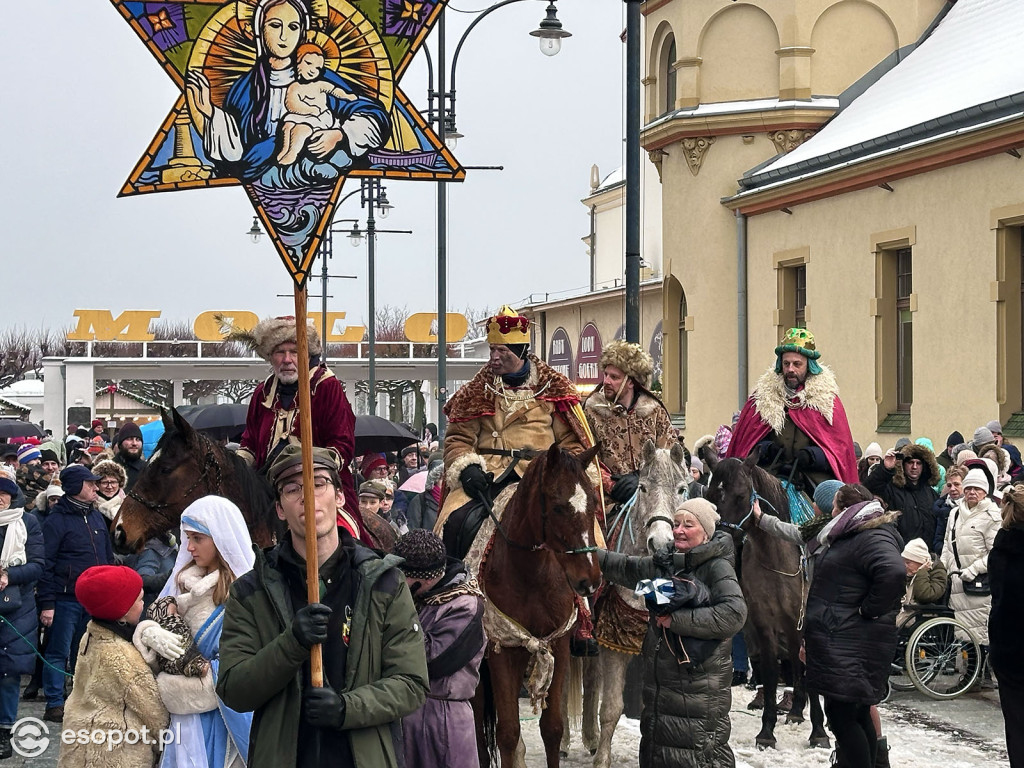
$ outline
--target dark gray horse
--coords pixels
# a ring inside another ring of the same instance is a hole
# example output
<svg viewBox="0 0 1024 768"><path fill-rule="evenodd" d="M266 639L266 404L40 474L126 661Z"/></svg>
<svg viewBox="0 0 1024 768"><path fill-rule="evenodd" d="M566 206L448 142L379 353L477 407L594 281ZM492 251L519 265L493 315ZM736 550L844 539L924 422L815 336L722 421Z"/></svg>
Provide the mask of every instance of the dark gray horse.
<svg viewBox="0 0 1024 768"><path fill-rule="evenodd" d="M761 730L755 738L758 748L776 747L774 731L778 716L775 692L778 681L778 655L780 634L785 636L793 674L794 692L793 705L786 719L786 723L801 723L807 699L804 683L804 669L799 657L802 635L806 588L799 547L767 533L755 525L752 510L754 499L760 497L762 514L774 514L789 522L789 503L781 482L757 465L757 450L744 461L733 458L718 461L712 456L704 457L713 472L706 498L716 505L723 525L733 530L738 545L741 588L748 607L748 619L758 641L760 661L759 674L765 691ZM830 746L824 727L824 718L817 697L811 696L812 733L809 739L811 746Z"/></svg>

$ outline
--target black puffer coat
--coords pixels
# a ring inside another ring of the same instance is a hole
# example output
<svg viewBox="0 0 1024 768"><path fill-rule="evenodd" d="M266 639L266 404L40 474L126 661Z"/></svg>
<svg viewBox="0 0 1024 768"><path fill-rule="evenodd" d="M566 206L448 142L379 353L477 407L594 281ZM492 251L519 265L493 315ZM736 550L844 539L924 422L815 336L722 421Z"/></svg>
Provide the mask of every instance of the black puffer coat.
<svg viewBox="0 0 1024 768"><path fill-rule="evenodd" d="M651 620L642 650L644 675L639 764L647 768L731 768L736 762L729 746L732 671L731 638L743 627L747 611L734 570L735 554L731 536L719 530L710 541L686 553L675 555L676 574L691 576L706 585L710 592L710 604L704 607L681 609L672 614L671 631L681 636L720 641L711 656L700 665L681 665L668 647L662 629ZM612 583L633 588L640 579L662 577L651 557L631 557L611 552L603 552L599 555L604 577Z"/></svg>
<svg viewBox="0 0 1024 768"><path fill-rule="evenodd" d="M831 698L865 704L876 704L883 698L890 667L897 645L896 615L906 588L906 568L901 555L903 544L893 524L896 514L891 512L881 514L853 527L837 538L818 556L807 602L805 640L807 664L806 679L808 690ZM871 504L880 510L876 502L865 502L849 508L844 515Z"/></svg>
<svg viewBox="0 0 1024 768"><path fill-rule="evenodd" d="M902 449L903 456L921 460L924 466L920 477L915 484L904 475L902 462L897 461L894 470L887 470L883 464L878 464L868 475L864 484L873 494L881 498L888 508L902 513L896 524L901 537L908 542L915 538L922 538L930 548L935 539L937 521L934 506L939 497L933 486L941 480L939 466L932 451L923 445L911 444Z"/></svg>
<svg viewBox="0 0 1024 768"><path fill-rule="evenodd" d="M988 573L990 578L992 597L988 628L991 665L999 679L1011 680L1018 686L1024 686L1024 656L1020 653L1024 636L1024 525L1017 524L997 532L993 547L988 556Z"/></svg>

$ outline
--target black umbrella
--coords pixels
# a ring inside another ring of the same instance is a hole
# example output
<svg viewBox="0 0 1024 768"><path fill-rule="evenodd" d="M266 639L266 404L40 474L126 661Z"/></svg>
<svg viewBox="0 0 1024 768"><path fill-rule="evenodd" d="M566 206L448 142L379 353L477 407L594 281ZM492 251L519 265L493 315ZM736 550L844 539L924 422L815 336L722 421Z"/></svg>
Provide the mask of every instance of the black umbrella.
<svg viewBox="0 0 1024 768"><path fill-rule="evenodd" d="M7 418L0 418L0 439L6 439L14 437L30 437L43 438L46 434L35 424L17 419Z"/></svg>
<svg viewBox="0 0 1024 768"><path fill-rule="evenodd" d="M405 427L374 415L361 415L356 417L355 434L355 454L360 455L370 452L396 451L406 446L417 443L419 439L415 434Z"/></svg>
<svg viewBox="0 0 1024 768"><path fill-rule="evenodd" d="M245 427L248 405L244 403L225 403L205 405L185 406L177 408L180 415L195 429L217 439L237 440L241 435Z"/></svg>

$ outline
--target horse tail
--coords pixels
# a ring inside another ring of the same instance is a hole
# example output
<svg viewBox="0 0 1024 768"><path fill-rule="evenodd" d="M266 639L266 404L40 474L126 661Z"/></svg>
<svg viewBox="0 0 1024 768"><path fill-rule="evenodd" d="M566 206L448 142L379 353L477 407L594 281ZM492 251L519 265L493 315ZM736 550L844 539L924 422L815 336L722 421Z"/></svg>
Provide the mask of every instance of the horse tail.
<svg viewBox="0 0 1024 768"><path fill-rule="evenodd" d="M488 663L486 658L481 662L480 671L480 686L483 696L483 735L485 751L481 751L481 758L487 757L487 765L482 764L480 768L487 768L500 765L500 758L498 749L496 732L497 714L494 698L494 689Z"/></svg>
<svg viewBox="0 0 1024 768"><path fill-rule="evenodd" d="M584 666L584 657L570 656L569 674L567 681L566 716L571 728L582 730L583 704L583 688Z"/></svg>

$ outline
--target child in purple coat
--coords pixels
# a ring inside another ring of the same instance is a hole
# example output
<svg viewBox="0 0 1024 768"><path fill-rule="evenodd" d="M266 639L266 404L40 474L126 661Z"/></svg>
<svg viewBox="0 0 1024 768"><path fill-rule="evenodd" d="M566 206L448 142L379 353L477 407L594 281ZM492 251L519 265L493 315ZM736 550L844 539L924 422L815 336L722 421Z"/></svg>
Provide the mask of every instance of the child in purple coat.
<svg viewBox="0 0 1024 768"><path fill-rule="evenodd" d="M470 578L461 561L447 557L443 541L430 530L414 529L401 538L395 546L394 554L405 559L401 566L414 598L423 632L429 676L430 689L424 707L403 719L406 768L479 768L473 710L470 702L479 681L479 669L486 643L483 628L483 596L474 579Z"/></svg>

